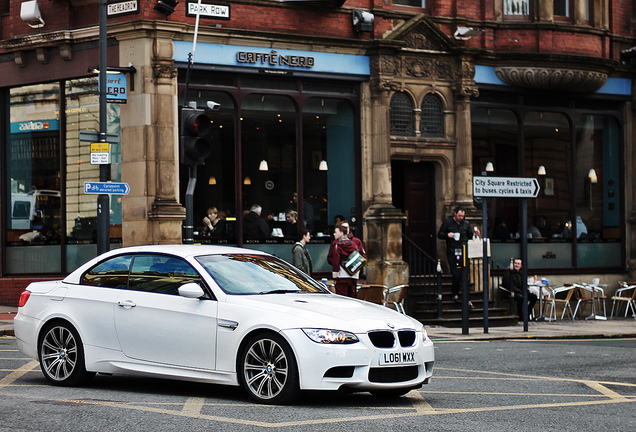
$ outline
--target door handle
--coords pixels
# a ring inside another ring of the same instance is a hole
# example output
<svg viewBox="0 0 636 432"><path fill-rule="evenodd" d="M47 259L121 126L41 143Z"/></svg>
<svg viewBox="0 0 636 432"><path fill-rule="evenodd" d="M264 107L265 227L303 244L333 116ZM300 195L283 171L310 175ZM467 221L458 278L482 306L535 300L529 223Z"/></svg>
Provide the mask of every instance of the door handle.
<svg viewBox="0 0 636 432"><path fill-rule="evenodd" d="M131 300L124 300L118 302L118 306L128 309L135 307L137 305Z"/></svg>

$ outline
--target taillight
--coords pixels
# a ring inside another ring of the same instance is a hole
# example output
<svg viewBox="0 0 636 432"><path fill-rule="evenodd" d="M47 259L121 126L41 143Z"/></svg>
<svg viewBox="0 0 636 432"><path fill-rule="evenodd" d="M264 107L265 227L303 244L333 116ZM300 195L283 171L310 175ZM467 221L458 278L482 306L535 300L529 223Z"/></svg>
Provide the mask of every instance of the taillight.
<svg viewBox="0 0 636 432"><path fill-rule="evenodd" d="M23 307L27 302L30 296L31 292L27 290L26 290L22 292L20 296L18 307Z"/></svg>

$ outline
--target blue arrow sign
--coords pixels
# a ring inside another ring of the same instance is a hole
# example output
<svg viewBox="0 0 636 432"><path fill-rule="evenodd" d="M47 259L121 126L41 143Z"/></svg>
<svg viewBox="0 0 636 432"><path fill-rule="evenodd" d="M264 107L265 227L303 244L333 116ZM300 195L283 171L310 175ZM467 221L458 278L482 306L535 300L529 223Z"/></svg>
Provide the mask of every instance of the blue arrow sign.
<svg viewBox="0 0 636 432"><path fill-rule="evenodd" d="M127 183L103 182L84 182L84 193L89 194L104 194L127 195L131 189Z"/></svg>

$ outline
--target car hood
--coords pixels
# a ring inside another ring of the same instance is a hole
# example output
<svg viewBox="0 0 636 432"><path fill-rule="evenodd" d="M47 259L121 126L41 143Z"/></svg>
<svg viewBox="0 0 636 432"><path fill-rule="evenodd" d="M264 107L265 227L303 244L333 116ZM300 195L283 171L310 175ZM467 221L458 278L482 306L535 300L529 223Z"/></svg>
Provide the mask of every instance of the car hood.
<svg viewBox="0 0 636 432"><path fill-rule="evenodd" d="M369 330L410 328L415 329L421 328L422 324L412 318L396 312L386 307L364 301L332 294L319 294L307 293L291 294L275 294L248 296L230 296L226 302L264 310L279 318L284 314L284 320L290 324L286 328L304 327L329 328L363 333Z"/></svg>

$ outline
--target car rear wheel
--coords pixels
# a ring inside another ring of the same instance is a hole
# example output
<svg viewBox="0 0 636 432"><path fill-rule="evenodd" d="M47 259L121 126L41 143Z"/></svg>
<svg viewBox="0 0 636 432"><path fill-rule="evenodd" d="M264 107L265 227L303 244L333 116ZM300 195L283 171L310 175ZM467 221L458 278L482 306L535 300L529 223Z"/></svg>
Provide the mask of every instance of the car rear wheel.
<svg viewBox="0 0 636 432"><path fill-rule="evenodd" d="M298 380L298 371L295 358L291 349L283 338L275 334L268 334L255 335L247 344L241 357L240 368L240 377L242 385L252 398L262 403L271 404L281 404L290 402L296 397L299 391Z"/></svg>
<svg viewBox="0 0 636 432"><path fill-rule="evenodd" d="M83 346L78 333L72 326L67 323L54 323L49 325L44 329L39 345L39 358L42 371L46 378L54 385L67 386L81 385L89 381L95 375L86 371L85 366Z"/></svg>

